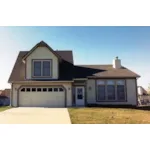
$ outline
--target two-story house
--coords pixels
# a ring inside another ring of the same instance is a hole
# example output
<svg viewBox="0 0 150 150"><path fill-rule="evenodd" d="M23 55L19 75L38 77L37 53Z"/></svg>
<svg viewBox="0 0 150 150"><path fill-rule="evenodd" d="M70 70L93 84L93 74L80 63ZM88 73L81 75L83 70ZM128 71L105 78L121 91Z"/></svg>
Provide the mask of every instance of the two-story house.
<svg viewBox="0 0 150 150"><path fill-rule="evenodd" d="M86 106L89 104L114 105L137 105L137 80L140 76L126 68L121 65L121 60L116 57L111 65L75 65L73 59L73 55L72 51L65 51L53 50L49 45L42 41L37 44L29 51L21 51L18 56L8 82L11 83L11 105L15 107L59 107L82 106Z"/></svg>

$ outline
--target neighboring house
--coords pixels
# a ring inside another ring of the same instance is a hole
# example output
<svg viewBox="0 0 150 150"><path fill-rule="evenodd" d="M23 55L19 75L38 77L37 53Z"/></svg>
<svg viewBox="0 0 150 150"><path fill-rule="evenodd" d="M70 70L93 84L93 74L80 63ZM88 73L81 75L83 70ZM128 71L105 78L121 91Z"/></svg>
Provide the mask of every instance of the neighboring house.
<svg viewBox="0 0 150 150"><path fill-rule="evenodd" d="M10 99L6 96L0 95L0 106L9 106L10 104Z"/></svg>
<svg viewBox="0 0 150 150"><path fill-rule="evenodd" d="M6 90L1 90L0 93L1 96L5 96L9 98L10 98L10 89L4 89Z"/></svg>
<svg viewBox="0 0 150 150"><path fill-rule="evenodd" d="M73 59L73 55L72 51L61 50L54 50L48 45L42 41L37 44L29 51L21 51L18 56L8 82L11 83L11 105L15 107L17 106L34 107L61 107L82 106L86 106L89 104L114 105L137 105L137 80L140 76L126 68L121 65L121 60L117 57L113 60L113 64L107 65L75 65Z"/></svg>
<svg viewBox="0 0 150 150"><path fill-rule="evenodd" d="M148 95L148 93L142 86L138 86L138 95Z"/></svg>
<svg viewBox="0 0 150 150"><path fill-rule="evenodd" d="M0 90L0 106L6 106L10 105L10 89L6 89L4 90Z"/></svg>

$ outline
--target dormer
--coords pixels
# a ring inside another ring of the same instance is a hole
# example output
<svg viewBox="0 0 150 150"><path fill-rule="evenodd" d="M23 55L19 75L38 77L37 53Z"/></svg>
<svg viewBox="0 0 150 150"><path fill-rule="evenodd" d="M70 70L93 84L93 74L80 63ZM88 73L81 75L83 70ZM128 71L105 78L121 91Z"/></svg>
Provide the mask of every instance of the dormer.
<svg viewBox="0 0 150 150"><path fill-rule="evenodd" d="M22 60L25 64L25 73L26 79L58 79L59 77L59 62L61 61L61 57L47 44L43 41L42 41L37 44L24 56Z"/></svg>

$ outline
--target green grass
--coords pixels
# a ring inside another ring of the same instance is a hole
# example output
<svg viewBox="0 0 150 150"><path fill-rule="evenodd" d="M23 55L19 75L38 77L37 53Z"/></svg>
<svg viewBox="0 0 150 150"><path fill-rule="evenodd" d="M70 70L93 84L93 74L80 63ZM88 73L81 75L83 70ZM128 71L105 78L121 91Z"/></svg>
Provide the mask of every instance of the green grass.
<svg viewBox="0 0 150 150"><path fill-rule="evenodd" d="M0 106L0 112L3 111L4 111L11 108L10 106Z"/></svg>
<svg viewBox="0 0 150 150"><path fill-rule="evenodd" d="M74 124L150 124L150 110L144 110L128 108L69 108L68 110L70 115L71 121Z"/></svg>

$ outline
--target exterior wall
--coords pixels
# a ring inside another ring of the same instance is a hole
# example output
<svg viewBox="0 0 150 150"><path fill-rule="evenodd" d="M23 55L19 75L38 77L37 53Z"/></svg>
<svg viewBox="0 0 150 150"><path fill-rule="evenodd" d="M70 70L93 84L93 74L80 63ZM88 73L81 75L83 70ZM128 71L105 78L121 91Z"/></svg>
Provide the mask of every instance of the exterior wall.
<svg viewBox="0 0 150 150"><path fill-rule="evenodd" d="M136 80L134 79L126 79L126 90L127 102L97 102L96 99L96 80L92 79L89 79L87 82L87 104L98 104L111 105L115 104L113 105L137 105L137 93L136 89L137 91ZM88 88L91 87L91 90Z"/></svg>
<svg viewBox="0 0 150 150"><path fill-rule="evenodd" d="M58 66L58 59L48 48L44 47L38 47L37 49L32 52L34 53L32 53L27 57L26 64L26 77L27 79L31 79L32 77L32 59L52 59L52 78L54 79L58 79L58 74L59 76L58 69L59 69Z"/></svg>
<svg viewBox="0 0 150 150"><path fill-rule="evenodd" d="M87 80L87 85L86 89L87 89L86 95L87 99L87 104L95 104L96 102L96 93L95 84L95 80L94 79L91 79Z"/></svg>
<svg viewBox="0 0 150 150"><path fill-rule="evenodd" d="M12 93L11 106L17 107L18 105L18 88L21 86L27 86L31 85L29 86L42 85L40 86L49 85L61 85L65 87L66 91L66 97L67 107L73 106L72 105L72 83L60 83L62 82L56 83L52 82L50 83L46 82L48 83L41 83L43 82L39 83L38 82L36 83L32 82L32 83L16 84L13 84L12 92L14 93Z"/></svg>
<svg viewBox="0 0 150 150"><path fill-rule="evenodd" d="M127 86L127 97L128 103L133 104L131 105L136 105L137 103L137 95L138 97L137 93L137 89L136 82L138 82L134 79L128 79L126 80Z"/></svg>
<svg viewBox="0 0 150 150"><path fill-rule="evenodd" d="M127 102L97 102L96 99L96 80L92 79L90 79L86 81L87 83L85 88L86 92L86 103L89 104L96 104L113 105L137 105L137 91L136 80L134 79L126 79L126 90ZM45 83L41 82L42 83L35 82L37 83L33 82L31 83L17 84L13 84L12 89L12 100L11 105L15 107L17 107L17 97L18 99L17 92L18 94L17 90L20 86L27 85L25 86L31 85L29 86L36 85L42 85L40 86L49 85L61 85L65 87L66 89L66 95L67 107L71 107L72 105L73 91L72 87L73 89L72 83L65 83L61 82L53 83L55 82L47 83L49 82Z"/></svg>
<svg viewBox="0 0 150 150"><path fill-rule="evenodd" d="M12 89L12 93L11 106L16 107L17 107L17 89L22 85L18 84L13 84Z"/></svg>

